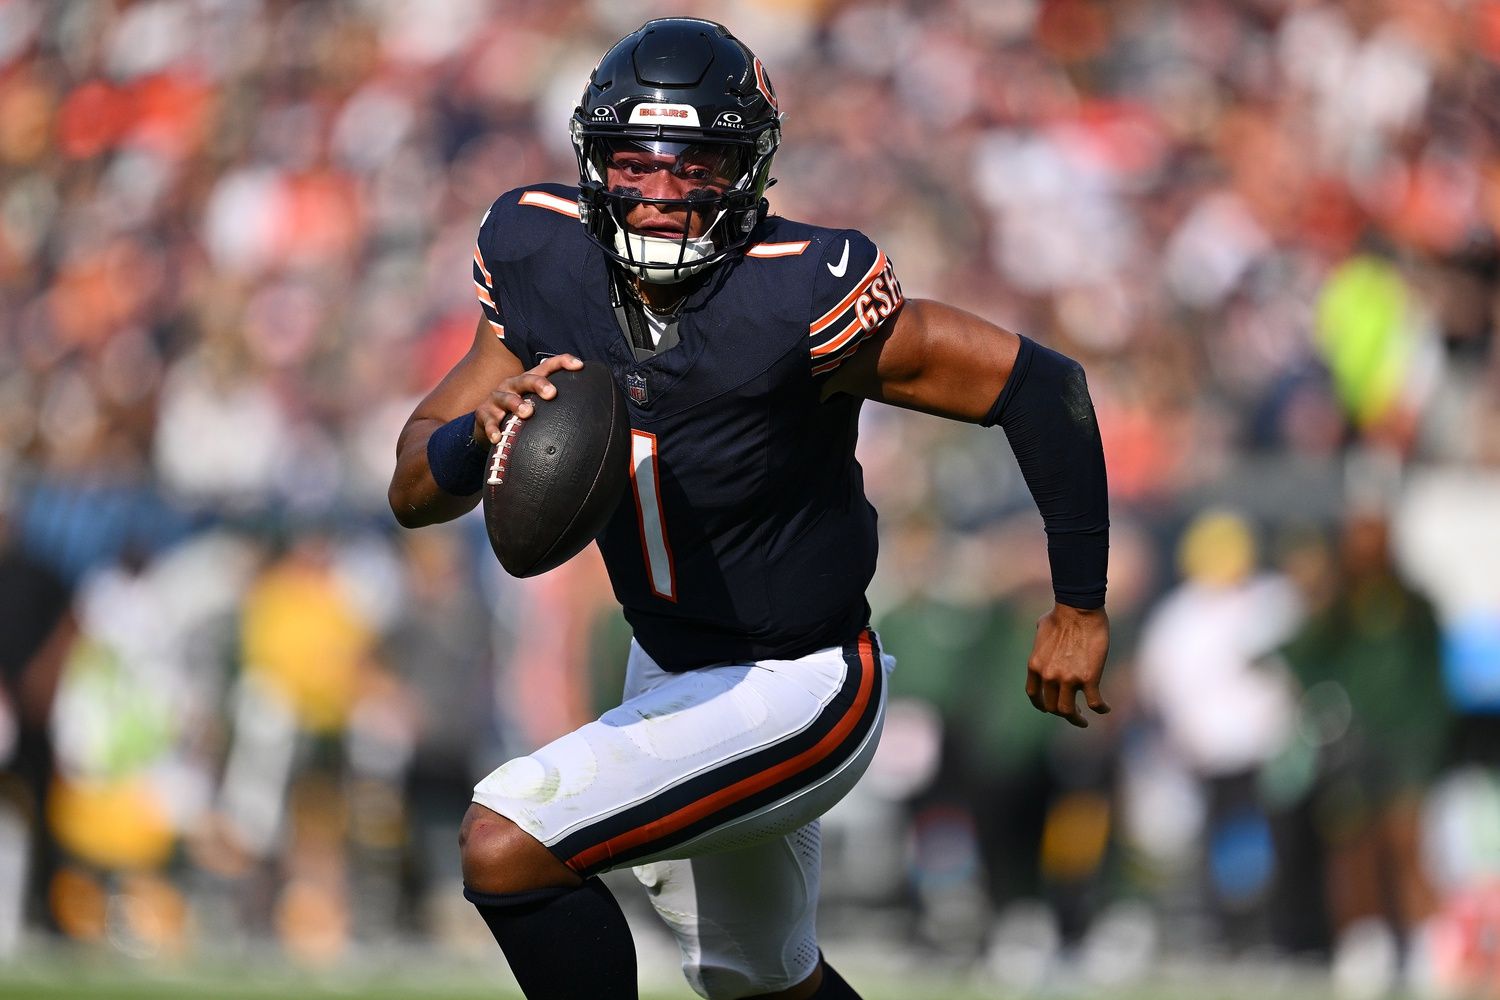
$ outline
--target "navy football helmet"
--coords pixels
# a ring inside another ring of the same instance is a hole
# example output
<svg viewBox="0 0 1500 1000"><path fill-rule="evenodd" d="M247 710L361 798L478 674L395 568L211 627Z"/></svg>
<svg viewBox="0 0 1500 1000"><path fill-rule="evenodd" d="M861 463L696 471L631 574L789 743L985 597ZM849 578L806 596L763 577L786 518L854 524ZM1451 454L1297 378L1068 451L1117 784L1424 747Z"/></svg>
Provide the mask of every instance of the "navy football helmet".
<svg viewBox="0 0 1500 1000"><path fill-rule="evenodd" d="M771 182L770 165L780 140L780 116L775 95L762 63L721 24L689 17L651 20L613 46L595 68L569 126L580 172L579 215L589 235L614 262L647 282L678 282L740 251L768 207L762 195ZM656 225L634 230L626 225L627 216L642 205L655 206ZM701 215L702 227L692 226L693 215Z"/></svg>

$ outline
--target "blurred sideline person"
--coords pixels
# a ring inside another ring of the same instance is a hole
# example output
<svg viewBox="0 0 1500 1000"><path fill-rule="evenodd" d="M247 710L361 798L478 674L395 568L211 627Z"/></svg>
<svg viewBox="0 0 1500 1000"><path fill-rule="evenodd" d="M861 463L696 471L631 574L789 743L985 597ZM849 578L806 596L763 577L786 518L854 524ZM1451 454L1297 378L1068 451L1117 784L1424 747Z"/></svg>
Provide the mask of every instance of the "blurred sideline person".
<svg viewBox="0 0 1500 1000"><path fill-rule="evenodd" d="M1344 522L1330 579L1312 595L1312 613L1282 651L1302 689L1303 728L1326 742L1317 749L1317 768L1304 803L1324 885L1336 959L1346 957L1364 941L1384 939L1410 947L1438 904L1421 859L1421 819L1423 799L1449 754L1453 715L1443 685L1440 631L1433 605L1404 579L1391 558L1388 523L1381 512L1354 510Z"/></svg>
<svg viewBox="0 0 1500 1000"><path fill-rule="evenodd" d="M822 958L814 932L819 866L818 819L865 770L881 730L887 669L864 594L875 567L876 527L854 452L860 403L867 398L1005 430L1047 526L1055 605L1039 620L1025 687L1034 706L1085 726L1077 694L1097 713L1109 711L1098 686L1109 642L1105 598L1107 499L1101 442L1082 369L1072 360L937 301L905 300L889 259L859 231L820 228L772 216L763 198L781 131L778 103L763 64L720 24L674 17L650 22L611 47L594 70L571 123L580 183L525 186L499 197L482 221L472 269L483 311L471 350L418 406L401 433L389 504L408 528L457 518L479 501L487 450L505 423L532 415L523 393L553 397L551 373L605 364L630 397L634 485L597 541L633 634L623 704L536 752L505 763L478 784L461 832L465 893L484 917L529 998L636 998L635 956L628 926L598 874L630 865L680 943L687 980L702 997L852 998L859 996Z"/></svg>
<svg viewBox="0 0 1500 1000"><path fill-rule="evenodd" d="M1285 743L1294 720L1291 681L1267 659L1298 625L1303 612L1293 583L1278 573L1261 567L1254 529L1244 516L1232 510L1208 510L1196 516L1183 532L1177 552L1181 581L1165 594L1143 626L1136 673L1139 699L1158 727L1170 758L1188 777L1203 814L1194 840L1202 854L1185 868L1201 876L1202 898L1196 901L1216 935L1237 948L1256 947L1268 937L1267 908L1274 870L1270 827L1258 794L1257 775ZM1174 852L1170 865L1189 861L1191 852ZM1194 696L1202 689L1216 692L1212 700Z"/></svg>

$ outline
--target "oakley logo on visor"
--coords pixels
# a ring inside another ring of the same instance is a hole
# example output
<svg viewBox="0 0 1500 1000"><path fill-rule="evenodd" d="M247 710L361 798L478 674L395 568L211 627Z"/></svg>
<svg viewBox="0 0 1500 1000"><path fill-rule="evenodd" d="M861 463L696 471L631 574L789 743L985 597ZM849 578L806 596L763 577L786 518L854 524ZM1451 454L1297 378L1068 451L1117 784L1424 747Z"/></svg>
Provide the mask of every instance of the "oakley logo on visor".
<svg viewBox="0 0 1500 1000"><path fill-rule="evenodd" d="M638 104L633 110L629 120L629 124L657 124L696 127L700 126L697 110L692 105L649 103Z"/></svg>
<svg viewBox="0 0 1500 1000"><path fill-rule="evenodd" d="M742 115L734 112L722 112L718 116L714 124L713 128L720 128L740 130L745 128Z"/></svg>
<svg viewBox="0 0 1500 1000"><path fill-rule="evenodd" d="M600 106L592 108L591 116L594 121L607 121L618 122L618 118L613 108L608 106Z"/></svg>

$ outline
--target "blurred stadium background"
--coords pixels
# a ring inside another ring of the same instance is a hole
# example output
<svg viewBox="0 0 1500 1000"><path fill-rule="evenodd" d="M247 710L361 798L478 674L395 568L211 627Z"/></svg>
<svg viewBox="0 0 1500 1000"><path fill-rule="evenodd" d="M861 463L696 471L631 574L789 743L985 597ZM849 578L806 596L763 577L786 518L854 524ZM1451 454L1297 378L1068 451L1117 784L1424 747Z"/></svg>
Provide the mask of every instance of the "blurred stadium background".
<svg viewBox="0 0 1500 1000"><path fill-rule="evenodd" d="M384 507L396 431L413 403L464 349L478 317L467 268L480 215L508 187L574 175L564 124L594 59L648 15L695 12L727 22L769 65L788 116L774 211L867 232L897 261L907 294L948 299L1084 360L1101 417L1113 495L1111 716L1081 733L1031 711L1021 692L1031 624L1048 599L1040 523L1000 436L870 405L860 450L885 533L875 621L900 661L883 751L859 791L826 819L825 944L879 996L1500 996L1500 73L1500 4L1491 0L774 0L665 4L595 0L0 0L0 996L495 996L507 977L482 925L459 896L455 830L473 781L501 760L570 728L616 696L625 632L594 553L525 585L500 575L475 522L402 534ZM643 975L661 997L686 997L669 946L639 910Z"/></svg>

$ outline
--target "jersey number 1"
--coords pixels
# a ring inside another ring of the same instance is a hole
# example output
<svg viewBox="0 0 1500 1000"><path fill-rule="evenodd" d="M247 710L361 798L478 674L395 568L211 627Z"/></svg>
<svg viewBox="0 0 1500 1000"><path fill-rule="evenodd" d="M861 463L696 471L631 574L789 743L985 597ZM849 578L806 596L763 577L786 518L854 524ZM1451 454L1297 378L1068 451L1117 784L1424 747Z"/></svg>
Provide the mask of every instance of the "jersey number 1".
<svg viewBox="0 0 1500 1000"><path fill-rule="evenodd" d="M631 481L637 510L642 548L651 588L656 596L675 602L675 573L671 550L667 540L661 502L656 435L639 430L631 430L632 454Z"/></svg>

